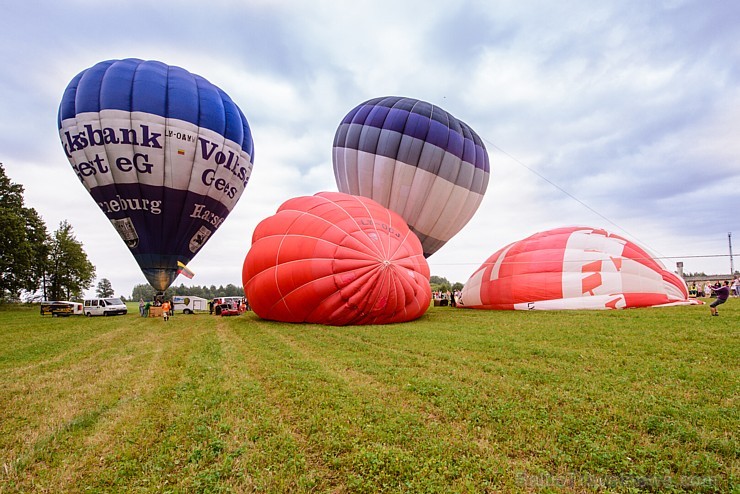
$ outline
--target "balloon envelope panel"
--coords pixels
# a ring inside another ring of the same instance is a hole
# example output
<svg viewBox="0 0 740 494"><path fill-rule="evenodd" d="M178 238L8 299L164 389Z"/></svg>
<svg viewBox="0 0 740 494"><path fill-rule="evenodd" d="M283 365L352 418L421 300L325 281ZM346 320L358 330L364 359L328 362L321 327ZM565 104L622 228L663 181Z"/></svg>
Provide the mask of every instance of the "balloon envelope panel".
<svg viewBox="0 0 740 494"><path fill-rule="evenodd" d="M222 223L241 196L251 174L253 159L253 142L248 123L242 112L228 95L205 79L184 69L159 62L127 59L101 62L77 75L66 88L59 108L58 125L62 146L75 173L126 243L152 287L164 291L177 277L178 261L186 265Z"/></svg>
<svg viewBox="0 0 740 494"><path fill-rule="evenodd" d="M509 310L609 309L697 303L689 298L686 283L675 274L666 270L662 263L640 246L626 239L602 229L586 227L565 227L538 233L501 249L488 258L470 278L462 290L459 306L471 308Z"/></svg>
<svg viewBox="0 0 740 494"><path fill-rule="evenodd" d="M366 101L347 114L336 131L333 148L333 167L338 188L341 192L367 197L400 214L420 239L426 258L434 253L463 228L476 212L487 188L490 173L488 155L482 140L468 125L437 106L416 99L400 97L384 97Z"/></svg>
<svg viewBox="0 0 740 494"><path fill-rule="evenodd" d="M302 322L332 325L384 324L414 320L425 313L431 300L430 273L419 241L399 215L369 199L340 193L323 192L312 196L299 197L286 201L274 215L263 220L254 231L251 247L244 261L242 276L245 293L253 310L262 318L286 322Z"/></svg>

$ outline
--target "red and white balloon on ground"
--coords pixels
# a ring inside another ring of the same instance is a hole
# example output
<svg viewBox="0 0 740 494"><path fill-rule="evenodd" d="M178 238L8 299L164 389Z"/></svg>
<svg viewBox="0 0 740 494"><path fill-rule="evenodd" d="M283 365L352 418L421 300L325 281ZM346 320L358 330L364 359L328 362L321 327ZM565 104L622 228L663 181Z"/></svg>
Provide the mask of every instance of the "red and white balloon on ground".
<svg viewBox="0 0 740 494"><path fill-rule="evenodd" d="M297 197L282 204L276 214L265 219L257 226L253 234L252 244L243 264L242 279L246 296L253 310L261 318L285 322L301 322L334 325L384 324L411 321L426 313L431 300L429 267L424 257L421 243L398 214L367 198L335 192L322 192L312 196Z"/></svg>
<svg viewBox="0 0 740 494"><path fill-rule="evenodd" d="M688 304L696 304L696 300L690 299L686 284L682 278L666 269L660 261L639 245L620 236L599 228L583 227L565 227L538 233L500 249L485 261L473 274L464 286L458 306L469 308L503 310L613 309Z"/></svg>

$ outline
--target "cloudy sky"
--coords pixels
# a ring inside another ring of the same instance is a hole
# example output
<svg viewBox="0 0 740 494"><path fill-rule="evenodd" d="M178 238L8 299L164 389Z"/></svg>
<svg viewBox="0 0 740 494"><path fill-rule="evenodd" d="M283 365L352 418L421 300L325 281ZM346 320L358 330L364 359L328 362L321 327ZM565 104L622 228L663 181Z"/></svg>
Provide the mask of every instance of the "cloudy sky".
<svg viewBox="0 0 740 494"><path fill-rule="evenodd" d="M11 180L25 186L25 201L42 215L50 232L68 219L101 277L109 278L118 294L129 296L134 285L146 282L128 249L72 171L59 141L55 115L65 87L76 74L102 60L136 57L163 61L201 75L227 92L248 118L255 142L254 170L249 185L227 220L189 265L197 277L174 282L201 285L241 284L241 268L255 226L288 198L336 189L331 158L332 141L339 122L354 106L373 97L395 95L417 98L436 104L470 125L485 141L491 160L491 181L482 205L467 227L428 260L433 274L463 283L490 254L507 244L548 228L571 225L598 226L635 240L659 256L671 271L682 260L685 271L730 272L728 232L734 232L736 254L740 250L740 3L733 0L595 1L388 1L209 0L99 2L91 0L4 2L0 35L0 160Z"/></svg>

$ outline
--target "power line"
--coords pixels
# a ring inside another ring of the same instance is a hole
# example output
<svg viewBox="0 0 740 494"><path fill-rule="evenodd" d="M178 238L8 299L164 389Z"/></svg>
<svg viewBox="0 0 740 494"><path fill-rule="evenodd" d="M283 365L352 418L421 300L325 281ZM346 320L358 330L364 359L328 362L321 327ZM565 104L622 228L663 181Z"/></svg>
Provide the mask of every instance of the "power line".
<svg viewBox="0 0 740 494"><path fill-rule="evenodd" d="M722 258L731 257L727 254L709 254L705 255L668 256L642 257L630 257L629 259L634 261L657 260L683 259L702 258ZM532 264L543 263L548 264L552 263L552 260L534 261L536 260L518 261L514 261L506 260L501 263L504 264L510 265L517 264ZM494 264L495 262L476 263L472 262L444 263L438 263L434 262L433 264L440 266L466 266L471 265ZM569 259L562 261L565 263L579 263L592 262L599 259L591 258L586 259ZM622 258L624 256L612 256ZM606 255L602 258L606 260Z"/></svg>
<svg viewBox="0 0 740 494"><path fill-rule="evenodd" d="M647 246L647 244L618 224L593 208L577 197L532 168L523 163L523 162L489 140L482 137L482 139L492 147L508 157L516 163L563 193L583 206L587 209L634 239L642 245ZM662 256L661 258L669 258L664 256L659 252L651 247L649 247L650 250Z"/></svg>

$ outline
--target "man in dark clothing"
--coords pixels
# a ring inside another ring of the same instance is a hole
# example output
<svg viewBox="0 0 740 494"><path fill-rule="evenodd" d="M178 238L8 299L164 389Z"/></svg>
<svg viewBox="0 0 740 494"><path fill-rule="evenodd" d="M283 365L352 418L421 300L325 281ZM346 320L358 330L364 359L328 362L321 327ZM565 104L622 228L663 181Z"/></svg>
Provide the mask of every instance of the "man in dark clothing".
<svg viewBox="0 0 740 494"><path fill-rule="evenodd" d="M726 302L729 296L729 282L725 280L724 285L720 286L719 282L715 284L715 286L710 287L712 291L716 294L716 300L710 304L711 316L718 316L717 306L722 304Z"/></svg>

